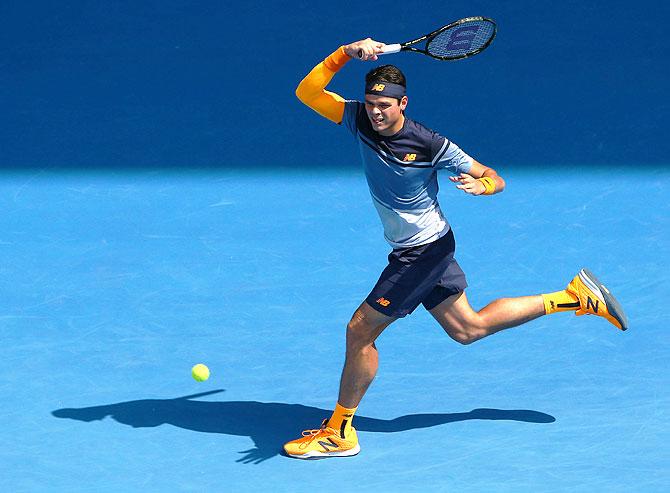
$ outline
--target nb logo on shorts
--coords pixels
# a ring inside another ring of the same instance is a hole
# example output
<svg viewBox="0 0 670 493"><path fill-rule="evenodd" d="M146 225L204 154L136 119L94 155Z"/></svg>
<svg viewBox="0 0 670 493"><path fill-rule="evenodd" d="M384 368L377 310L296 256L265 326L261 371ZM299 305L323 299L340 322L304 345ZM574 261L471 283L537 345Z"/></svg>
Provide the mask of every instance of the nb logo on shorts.
<svg viewBox="0 0 670 493"><path fill-rule="evenodd" d="M374 91L380 92L383 91L385 88L385 84L378 84L380 83L376 84L372 87L373 92Z"/></svg>
<svg viewBox="0 0 670 493"><path fill-rule="evenodd" d="M415 153L409 153L405 155L403 159L405 161L415 161L417 156Z"/></svg>
<svg viewBox="0 0 670 493"><path fill-rule="evenodd" d="M381 297L375 302L377 303L384 307L388 307L391 303L390 301L382 297Z"/></svg>

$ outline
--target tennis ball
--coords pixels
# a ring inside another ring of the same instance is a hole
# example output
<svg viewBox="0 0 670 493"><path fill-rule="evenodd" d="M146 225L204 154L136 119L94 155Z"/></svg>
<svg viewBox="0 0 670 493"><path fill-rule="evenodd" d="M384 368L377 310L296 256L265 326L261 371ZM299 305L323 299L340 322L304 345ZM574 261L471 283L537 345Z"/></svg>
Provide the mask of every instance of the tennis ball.
<svg viewBox="0 0 670 493"><path fill-rule="evenodd" d="M210 374L210 369L205 365L200 363L192 366L192 376L196 381L201 382L205 381L209 378Z"/></svg>

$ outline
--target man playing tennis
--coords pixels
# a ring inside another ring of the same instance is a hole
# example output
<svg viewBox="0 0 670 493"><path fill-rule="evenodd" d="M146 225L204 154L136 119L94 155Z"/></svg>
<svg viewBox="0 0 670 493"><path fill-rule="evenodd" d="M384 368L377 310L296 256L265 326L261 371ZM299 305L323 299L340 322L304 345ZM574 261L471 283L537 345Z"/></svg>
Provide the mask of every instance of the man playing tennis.
<svg viewBox="0 0 670 493"><path fill-rule="evenodd" d="M503 191L505 182L495 170L476 161L452 142L404 115L408 102L405 77L398 68L388 65L375 68L367 74L365 84L365 102L349 101L325 89L332 78L350 59L376 60L384 45L369 38L341 47L316 66L299 84L296 94L302 102L329 120L346 126L357 138L373 203L382 221L385 237L393 249L389 256L389 263L369 295L354 313L347 327L346 340L346 358L341 378L338 401L331 417L323 422L321 428L303 431L303 437L285 444L284 449L288 456L305 459L355 455L361 450L351 419L378 369L378 354L374 341L392 322L411 313L422 303L450 337L462 344L468 344L507 328L514 327L544 315L562 311L575 311L577 315L594 314L603 317L621 330L627 330L627 319L618 302L590 272L583 269L564 290L554 293L496 300L479 311L474 311L467 300L465 275L454 258L455 245L453 233L439 206L437 172L443 169L453 174L450 179L458 189L473 196L490 195Z"/></svg>

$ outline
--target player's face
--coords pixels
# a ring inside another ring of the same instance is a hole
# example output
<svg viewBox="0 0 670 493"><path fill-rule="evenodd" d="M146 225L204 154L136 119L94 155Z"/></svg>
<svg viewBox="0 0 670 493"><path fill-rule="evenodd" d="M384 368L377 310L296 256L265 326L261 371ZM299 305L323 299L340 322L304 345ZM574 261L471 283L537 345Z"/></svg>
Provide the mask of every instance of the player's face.
<svg viewBox="0 0 670 493"><path fill-rule="evenodd" d="M384 96L365 95L365 106L368 117L374 130L382 135L389 136L398 132L402 127L404 120L403 112L407 104L407 98L405 95L399 102L398 99Z"/></svg>

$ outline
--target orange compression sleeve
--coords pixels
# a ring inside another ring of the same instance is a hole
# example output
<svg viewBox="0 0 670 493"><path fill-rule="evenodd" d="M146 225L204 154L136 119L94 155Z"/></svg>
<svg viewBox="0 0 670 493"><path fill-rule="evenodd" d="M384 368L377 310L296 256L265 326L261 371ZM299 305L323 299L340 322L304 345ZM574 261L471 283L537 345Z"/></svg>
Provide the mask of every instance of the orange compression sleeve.
<svg viewBox="0 0 670 493"><path fill-rule="evenodd" d="M308 75L301 81L296 90L296 96L305 104L324 117L336 123L341 123L343 116L345 104L342 97L335 93L325 90L325 88L334 76L351 58L344 51L343 47L340 48L330 55L322 62L312 69Z"/></svg>

